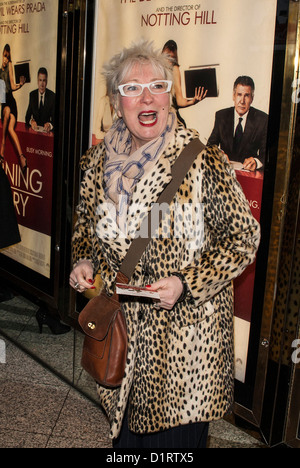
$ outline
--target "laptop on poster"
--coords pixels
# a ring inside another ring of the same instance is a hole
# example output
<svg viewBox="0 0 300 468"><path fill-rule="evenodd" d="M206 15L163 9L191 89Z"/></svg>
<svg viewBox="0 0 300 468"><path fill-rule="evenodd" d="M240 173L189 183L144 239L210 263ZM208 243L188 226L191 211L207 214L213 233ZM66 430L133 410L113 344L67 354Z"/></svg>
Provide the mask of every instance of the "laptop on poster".
<svg viewBox="0 0 300 468"><path fill-rule="evenodd" d="M216 67L201 67L197 68L191 68L185 71L186 98L193 98L195 95L195 88L202 87L208 90L207 97L218 97L218 89L217 78Z"/></svg>
<svg viewBox="0 0 300 468"><path fill-rule="evenodd" d="M20 82L20 77L23 76L25 77L26 81L26 83L30 83L30 74L29 61L25 61L23 62L19 62L14 65L15 75L16 84L19 84Z"/></svg>

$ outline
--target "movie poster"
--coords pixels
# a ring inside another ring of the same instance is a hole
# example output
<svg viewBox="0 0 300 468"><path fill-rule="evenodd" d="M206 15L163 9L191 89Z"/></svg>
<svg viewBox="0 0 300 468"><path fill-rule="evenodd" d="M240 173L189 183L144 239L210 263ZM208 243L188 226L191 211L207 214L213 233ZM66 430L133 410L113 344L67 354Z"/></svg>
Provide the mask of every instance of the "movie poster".
<svg viewBox="0 0 300 468"><path fill-rule="evenodd" d="M1 97L2 116L0 126L1 154L4 158L4 168L11 186L22 242L0 252L5 255L47 278L50 278L52 195L55 121L55 101L58 7L58 0L50 0L31 2L24 0L0 0L0 39L1 61L0 83L5 91ZM8 118L4 117L8 107L10 109Z"/></svg>
<svg viewBox="0 0 300 468"><path fill-rule="evenodd" d="M129 46L141 38L153 41L156 48L162 50L167 41L176 41L183 97L193 98L196 85L206 87L209 91L206 98L195 105L179 109L180 118L184 120L187 126L198 130L203 144L209 142L217 123L217 112L223 109L231 109L230 117L226 117L226 131L229 139L233 140L233 85L237 77L246 75L252 78L255 86L254 98L250 106L260 111L256 113L262 118L261 128L265 128L268 118L277 0L203 0L199 2L192 0L99 0L96 23L95 50L94 93L93 97L91 143L95 144L102 139L112 122L111 110L101 72L103 63L125 46ZM235 350L236 378L243 382L245 378L250 327L255 270L255 265L251 265L235 283ZM253 150L255 154L247 155L257 159L257 171L241 170L241 164L237 161L233 162L237 177L243 188L254 216L259 222L265 162L265 156L261 145L259 150ZM250 126L256 124L251 122L249 110L245 132L251 132ZM231 150L221 148L226 152Z"/></svg>

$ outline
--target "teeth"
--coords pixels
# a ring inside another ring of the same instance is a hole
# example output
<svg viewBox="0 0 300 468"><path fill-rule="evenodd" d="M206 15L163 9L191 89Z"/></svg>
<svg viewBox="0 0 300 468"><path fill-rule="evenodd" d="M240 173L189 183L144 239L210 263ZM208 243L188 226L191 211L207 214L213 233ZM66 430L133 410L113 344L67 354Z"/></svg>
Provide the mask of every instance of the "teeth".
<svg viewBox="0 0 300 468"><path fill-rule="evenodd" d="M151 124L155 122L156 120L156 118L154 118L154 119L146 121L147 122L143 121L141 122L144 124Z"/></svg>
<svg viewBox="0 0 300 468"><path fill-rule="evenodd" d="M153 112L144 112L139 115L139 118L143 124L149 124L149 125L154 123L157 119L157 114ZM150 118L148 117L153 116L153 119L151 120L146 120L148 121L141 120L141 117Z"/></svg>

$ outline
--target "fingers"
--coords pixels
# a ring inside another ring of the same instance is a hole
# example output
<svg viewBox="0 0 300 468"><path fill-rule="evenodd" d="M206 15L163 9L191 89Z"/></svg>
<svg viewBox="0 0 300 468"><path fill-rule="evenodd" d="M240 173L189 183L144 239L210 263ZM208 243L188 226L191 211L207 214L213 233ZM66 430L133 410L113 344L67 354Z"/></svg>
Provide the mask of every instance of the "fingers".
<svg viewBox="0 0 300 468"><path fill-rule="evenodd" d="M93 269L90 262L82 262L77 265L73 270L70 275L69 282L70 286L78 292L82 293L88 289L95 289L94 285L93 273Z"/></svg>
<svg viewBox="0 0 300 468"><path fill-rule="evenodd" d="M243 169L251 171L255 171L257 166L256 162L254 158L246 158L243 165Z"/></svg>
<svg viewBox="0 0 300 468"><path fill-rule="evenodd" d="M75 278L71 278L70 276L70 286L78 292L81 293L85 292L88 289L95 289L94 285L93 287L94 280L91 280L93 279L87 281L85 280L81 280L74 277Z"/></svg>
<svg viewBox="0 0 300 468"><path fill-rule="evenodd" d="M170 276L172 277L165 278L154 283L150 286L146 286L150 290L159 292L160 297L160 301L155 301L154 307L157 309L163 308L161 309L171 310L174 306L181 294L183 290L183 286L181 280L175 276Z"/></svg>
<svg viewBox="0 0 300 468"><path fill-rule="evenodd" d="M195 102L199 102L205 99L205 98L207 94L208 90L205 90L204 87L200 87L195 89L195 98L194 96Z"/></svg>
<svg viewBox="0 0 300 468"><path fill-rule="evenodd" d="M200 96L200 100L203 100L206 96L208 92L207 88L205 91L203 87L202 86ZM200 88L199 89L200 91Z"/></svg>

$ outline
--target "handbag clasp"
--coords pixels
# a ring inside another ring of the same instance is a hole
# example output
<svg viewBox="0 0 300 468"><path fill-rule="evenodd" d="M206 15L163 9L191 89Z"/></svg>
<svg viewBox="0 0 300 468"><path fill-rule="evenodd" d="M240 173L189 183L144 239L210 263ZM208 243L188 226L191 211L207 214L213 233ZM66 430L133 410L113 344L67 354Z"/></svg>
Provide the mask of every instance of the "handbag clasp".
<svg viewBox="0 0 300 468"><path fill-rule="evenodd" d="M95 322L89 322L88 324L88 328L92 330L95 330L96 326Z"/></svg>

